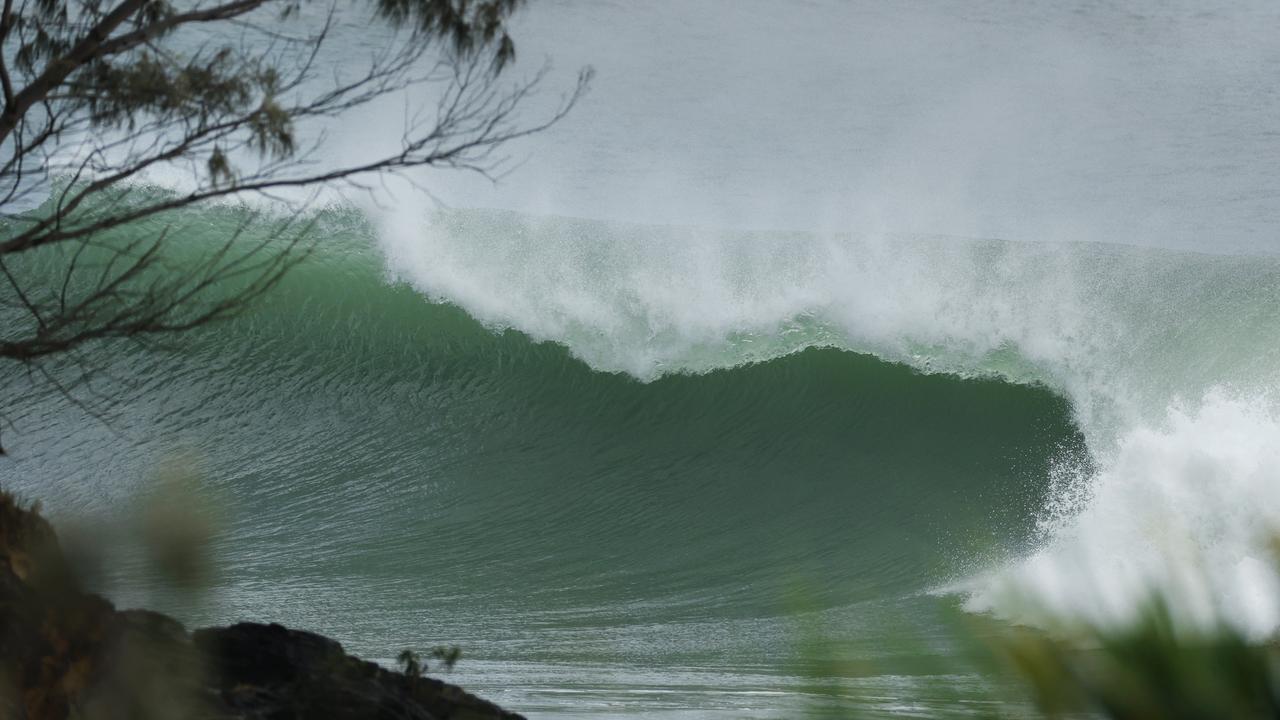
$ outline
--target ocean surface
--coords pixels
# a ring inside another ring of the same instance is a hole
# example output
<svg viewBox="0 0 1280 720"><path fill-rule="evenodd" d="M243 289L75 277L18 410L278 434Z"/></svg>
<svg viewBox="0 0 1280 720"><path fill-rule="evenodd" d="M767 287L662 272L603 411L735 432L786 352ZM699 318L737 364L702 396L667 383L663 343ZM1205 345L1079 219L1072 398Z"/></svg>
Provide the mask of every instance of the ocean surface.
<svg viewBox="0 0 1280 720"><path fill-rule="evenodd" d="M786 718L857 710L870 717L978 716L1000 683L967 661L974 623L1123 622L1155 588L1168 594L1177 620L1193 626L1222 618L1260 639L1280 630L1280 582L1270 550L1280 519L1280 47L1280 7L1270 3L842 2L534 1L516 22L517 76L552 60L537 114L585 63L598 69L593 91L563 124L511 148L513 163L500 182L440 171L413 178L432 198L392 182L379 195L334 196L312 207L316 252L250 313L156 350L118 345L102 356L93 391L113 400L97 419L22 370L2 370L7 402L0 484L36 500L70 530L128 512L172 463L199 468L201 501L216 509L213 582L199 594L173 589L150 571L127 539L95 530L114 560L97 582L118 604L155 606L194 626L258 619L326 633L359 655L391 664L401 648L459 644L464 660L446 677L529 717ZM223 203L175 218L175 258L196 257L261 206ZM378 150L396 113L367 113L329 129L334 162ZM373 31L353 16L327 63L355 62ZM158 172L140 193L182 186L181 174Z"/></svg>

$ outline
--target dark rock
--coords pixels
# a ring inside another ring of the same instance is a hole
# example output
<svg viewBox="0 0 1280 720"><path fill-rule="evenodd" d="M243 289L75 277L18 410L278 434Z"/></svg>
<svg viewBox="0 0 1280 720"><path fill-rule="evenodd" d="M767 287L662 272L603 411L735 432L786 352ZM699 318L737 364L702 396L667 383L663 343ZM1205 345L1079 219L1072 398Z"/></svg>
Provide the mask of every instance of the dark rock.
<svg viewBox="0 0 1280 720"><path fill-rule="evenodd" d="M53 530L35 511L19 507L8 495L0 492L0 719L61 720L72 717L88 720L176 718L267 720L321 719L474 720L521 718L454 686L432 678L407 676L348 655L338 642L319 635L271 624L246 623L188 633L180 623L162 614L143 610L117 611L109 602L77 588L58 549Z"/></svg>
<svg viewBox="0 0 1280 720"><path fill-rule="evenodd" d="M227 706L252 711L242 716L275 720L314 718L457 719L506 718L520 717L437 679L408 677L347 655L338 642L310 632L291 630L276 624L241 623L230 627L201 630L194 634L194 643L208 662L213 677L219 678L219 689Z"/></svg>

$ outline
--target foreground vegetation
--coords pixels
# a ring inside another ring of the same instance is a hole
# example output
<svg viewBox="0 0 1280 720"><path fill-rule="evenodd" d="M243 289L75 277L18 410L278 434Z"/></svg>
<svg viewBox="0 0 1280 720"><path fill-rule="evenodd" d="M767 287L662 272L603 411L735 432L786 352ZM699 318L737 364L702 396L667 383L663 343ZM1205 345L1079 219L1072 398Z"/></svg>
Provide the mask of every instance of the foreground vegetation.
<svg viewBox="0 0 1280 720"><path fill-rule="evenodd" d="M1114 628L1088 627L1066 637L1019 629L992 644L992 655L1024 683L1038 712L1052 718L1082 715L1123 720L1170 718L1182 720L1205 720L1221 718L1280 718L1280 650L1272 643L1253 643L1225 622L1208 630L1189 632L1177 627L1165 603L1154 599L1131 626Z"/></svg>

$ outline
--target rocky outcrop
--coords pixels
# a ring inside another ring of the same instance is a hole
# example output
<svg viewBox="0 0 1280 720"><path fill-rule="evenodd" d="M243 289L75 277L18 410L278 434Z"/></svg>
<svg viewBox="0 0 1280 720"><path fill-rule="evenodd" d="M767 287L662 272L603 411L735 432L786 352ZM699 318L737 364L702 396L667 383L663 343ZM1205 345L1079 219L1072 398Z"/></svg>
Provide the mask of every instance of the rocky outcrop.
<svg viewBox="0 0 1280 720"><path fill-rule="evenodd" d="M189 633L177 620L149 611L118 611L103 598L80 591L61 553L54 532L35 510L22 508L9 496L0 492L0 719L47 720L139 720L165 718L273 720L320 719L474 720L521 717L442 681L393 672L347 654L339 643L319 635L271 624L245 623Z"/></svg>

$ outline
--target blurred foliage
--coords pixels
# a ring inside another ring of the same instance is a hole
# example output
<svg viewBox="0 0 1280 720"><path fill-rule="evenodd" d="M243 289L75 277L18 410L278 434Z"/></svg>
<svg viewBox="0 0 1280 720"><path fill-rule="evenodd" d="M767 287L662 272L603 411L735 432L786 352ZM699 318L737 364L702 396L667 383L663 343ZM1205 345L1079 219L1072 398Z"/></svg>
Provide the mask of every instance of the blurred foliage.
<svg viewBox="0 0 1280 720"><path fill-rule="evenodd" d="M397 661L404 675L412 679L416 679L421 677L430 670L428 663L424 661L421 655L412 649L404 649L397 657ZM451 670L461 657L461 648L457 646L436 646L427 655L427 659L438 661L447 670Z"/></svg>
<svg viewBox="0 0 1280 720"><path fill-rule="evenodd" d="M942 687L965 675L981 679L973 687L986 689L946 702L947 687L929 688L927 706L944 715L996 719L1023 718L1123 720L1199 720L1280 718L1280 645L1274 638L1260 641L1250 637L1224 618L1209 627L1193 628L1179 622L1170 607L1171 599L1154 596L1127 623L1063 625L1050 629L1011 625L998 619L958 613L953 623L964 647L950 660L926 669L927 661L915 677L927 688L932 678ZM910 702L913 698L863 697L849 680L883 674L862 664L838 661L831 642L810 629L800 634L800 655L808 659L797 670L806 680L805 692L809 699L806 717L862 719L901 716L892 706Z"/></svg>
<svg viewBox="0 0 1280 720"><path fill-rule="evenodd" d="M211 553L218 526L216 506L203 488L203 477L195 456L183 454L171 457L161 464L152 485L139 500L137 524L143 547L152 565L162 578L183 589L200 589L207 585L211 577L213 565Z"/></svg>
<svg viewBox="0 0 1280 720"><path fill-rule="evenodd" d="M1254 643L1226 622L1198 632L1177 627L1166 602L1157 598L1147 605L1132 624L1114 627L1090 626L1071 636L1059 636L1020 628L991 643L991 655L1026 686L1037 709L1046 717L1057 718L1082 715L1123 720L1166 718L1181 720L1206 720L1222 718L1280 718L1280 650L1274 642Z"/></svg>

